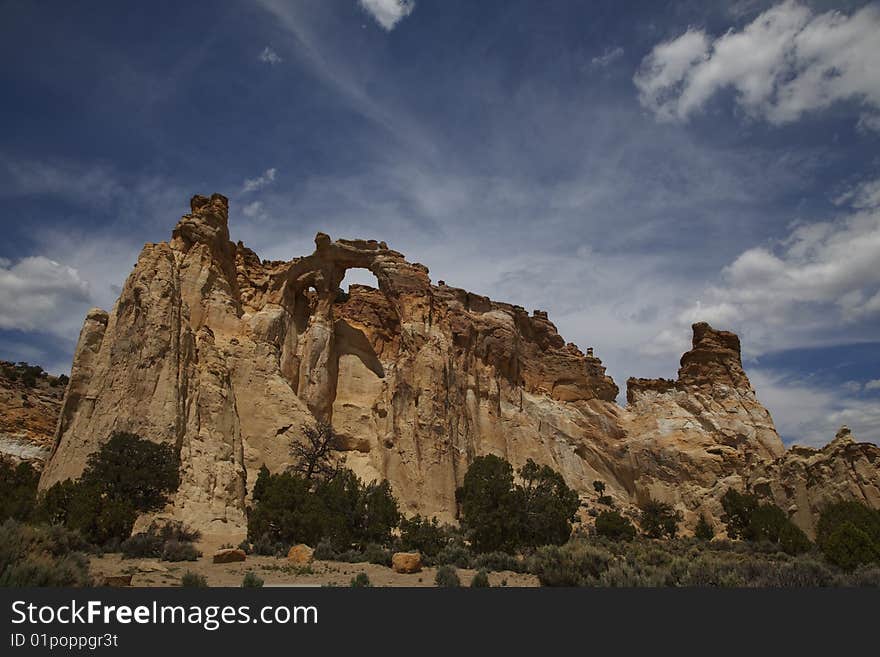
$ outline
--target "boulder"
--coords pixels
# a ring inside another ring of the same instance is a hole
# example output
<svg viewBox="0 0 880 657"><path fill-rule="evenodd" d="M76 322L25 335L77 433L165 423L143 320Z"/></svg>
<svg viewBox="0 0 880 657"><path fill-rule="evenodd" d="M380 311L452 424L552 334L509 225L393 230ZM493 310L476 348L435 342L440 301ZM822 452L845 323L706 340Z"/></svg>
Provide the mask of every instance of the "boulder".
<svg viewBox="0 0 880 657"><path fill-rule="evenodd" d="M232 548L228 549L222 549L216 552L213 556L213 563L218 564L238 562L244 562L246 559L246 554L244 550L237 548Z"/></svg>
<svg viewBox="0 0 880 657"><path fill-rule="evenodd" d="M392 559L392 567L394 571L398 573L409 574L421 572L422 566L421 554L417 552L398 552L393 554Z"/></svg>
<svg viewBox="0 0 880 657"><path fill-rule="evenodd" d="M306 565L312 562L313 560L314 549L304 544L298 544L291 547L287 557L289 562L294 565Z"/></svg>

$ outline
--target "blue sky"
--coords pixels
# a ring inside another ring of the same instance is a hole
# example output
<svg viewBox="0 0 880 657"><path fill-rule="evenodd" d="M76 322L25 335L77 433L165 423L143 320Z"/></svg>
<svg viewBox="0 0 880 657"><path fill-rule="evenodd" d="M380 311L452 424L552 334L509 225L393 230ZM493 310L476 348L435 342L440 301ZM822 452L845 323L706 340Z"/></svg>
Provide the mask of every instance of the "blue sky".
<svg viewBox="0 0 880 657"><path fill-rule="evenodd" d="M549 311L563 336L585 348L593 345L622 389L627 376L673 376L695 320L740 332L752 381L787 441L822 445L846 422L862 440L880 441L880 6L863 2L631 2L419 0L258 0L203 3L40 3L0 0L0 223L0 358L38 362L53 371L65 371L86 309L111 306L143 243L166 240L193 193L222 192L231 198L231 233L265 257L285 259L312 251L314 233L381 239L430 268L432 277L494 298ZM349 280L370 280L353 271Z"/></svg>

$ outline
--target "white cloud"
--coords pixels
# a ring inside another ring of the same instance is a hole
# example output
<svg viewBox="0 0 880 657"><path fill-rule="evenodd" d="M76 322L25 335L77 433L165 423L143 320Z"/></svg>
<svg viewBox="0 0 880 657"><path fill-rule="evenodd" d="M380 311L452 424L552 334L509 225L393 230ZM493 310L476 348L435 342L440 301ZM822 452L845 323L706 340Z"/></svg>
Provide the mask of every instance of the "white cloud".
<svg viewBox="0 0 880 657"><path fill-rule="evenodd" d="M244 181L242 193L245 193L259 190L275 182L277 170L274 168L268 168L263 174L256 178L251 179L247 179Z"/></svg>
<svg viewBox="0 0 880 657"><path fill-rule="evenodd" d="M377 22L387 31L392 30L398 22L410 14L415 9L415 4L414 0L358 0L361 7L372 15Z"/></svg>
<svg viewBox="0 0 880 657"><path fill-rule="evenodd" d="M70 326L68 316L75 313L77 322L81 322L82 313L91 299L89 287L76 270L42 256L25 257L12 265L8 260L0 265L0 328L53 333L67 336Z"/></svg>
<svg viewBox="0 0 880 657"><path fill-rule="evenodd" d="M880 132L880 113L863 113L860 117L857 126L860 132L864 133L873 132Z"/></svg>
<svg viewBox="0 0 880 657"><path fill-rule="evenodd" d="M722 270L720 283L706 287L696 301L679 313L676 329L662 330L646 348L647 353L660 353L680 348L682 328L698 320L738 330L746 336L745 349L753 355L776 349L792 348L856 338L869 338L870 323L880 316L880 209L876 204L877 181L862 185L838 200L847 199L854 211L832 221L793 225L787 237L772 244L747 249Z"/></svg>
<svg viewBox="0 0 880 657"><path fill-rule="evenodd" d="M880 379L874 379L865 383L864 390L867 391L880 390Z"/></svg>
<svg viewBox="0 0 880 657"><path fill-rule="evenodd" d="M260 61L270 65L276 65L282 63L283 59L279 56L277 52L269 46L266 46L261 52L259 56Z"/></svg>
<svg viewBox="0 0 880 657"><path fill-rule="evenodd" d="M243 206L242 213L244 216L257 221L262 221L268 218L268 214L266 213L263 201L254 201Z"/></svg>
<svg viewBox="0 0 880 657"><path fill-rule="evenodd" d="M865 181L838 197L834 202L839 205L847 204L859 209L865 209L880 208L880 178L877 179Z"/></svg>
<svg viewBox="0 0 880 657"><path fill-rule="evenodd" d="M831 440L842 424L849 426L857 440L880 444L880 407L874 402L852 398L846 387L825 387L802 381L791 381L778 372L756 369L752 369L748 373L759 400L770 409L777 429L788 442L811 446L823 446Z"/></svg>
<svg viewBox="0 0 880 657"><path fill-rule="evenodd" d="M836 11L816 15L803 4L789 0L761 14L741 30L731 30L713 40L702 30L691 28L678 38L657 45L644 60L634 79L642 105L655 113L660 120L684 120L702 109L715 94L729 88L735 92L737 102L749 115L778 124L794 121L806 112L826 108L838 101L856 100L875 112L862 115L859 125L863 128L875 128L880 121L875 113L880 107L880 7L869 5L849 16Z"/></svg>
<svg viewBox="0 0 880 657"><path fill-rule="evenodd" d="M606 67L624 55L624 48L618 46L618 47L606 49L602 55L591 58L591 66L598 68L602 68Z"/></svg>

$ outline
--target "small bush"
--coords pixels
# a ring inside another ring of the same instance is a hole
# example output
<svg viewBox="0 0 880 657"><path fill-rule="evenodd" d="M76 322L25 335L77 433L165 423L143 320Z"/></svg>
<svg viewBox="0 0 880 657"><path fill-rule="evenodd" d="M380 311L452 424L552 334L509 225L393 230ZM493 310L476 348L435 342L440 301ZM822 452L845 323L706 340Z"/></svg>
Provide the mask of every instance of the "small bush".
<svg viewBox="0 0 880 657"><path fill-rule="evenodd" d="M443 565L438 568L435 577L435 584L439 587L460 587L461 583L455 567L448 565Z"/></svg>
<svg viewBox="0 0 880 657"><path fill-rule="evenodd" d="M120 548L124 558L161 558L168 561L192 561L197 559L200 555L190 543L200 537L200 532L189 528L179 521L170 521L160 525L154 523L145 531L132 536L121 543Z"/></svg>
<svg viewBox="0 0 880 657"><path fill-rule="evenodd" d="M273 540L268 534L264 534L252 543L252 549L253 553L263 556L272 556L276 557L285 556L288 549L286 544L280 541Z"/></svg>
<svg viewBox="0 0 880 657"><path fill-rule="evenodd" d="M603 511L597 517L595 523L595 528L598 535L609 538L613 540L632 540L636 534L635 528L629 520L616 511Z"/></svg>
<svg viewBox="0 0 880 657"><path fill-rule="evenodd" d="M503 552L492 552L478 555L473 559L472 566L477 569L483 569L496 572L504 571L523 572L526 568L525 564L514 556Z"/></svg>
<svg viewBox="0 0 880 657"><path fill-rule="evenodd" d="M490 587L490 584L488 574L485 569L480 569L474 576L471 582L471 588L485 588Z"/></svg>
<svg viewBox="0 0 880 657"><path fill-rule="evenodd" d="M459 568L470 568L474 558L470 550L466 546L455 544L443 548L436 556L433 560L435 564L444 565L453 565Z"/></svg>
<svg viewBox="0 0 880 657"><path fill-rule="evenodd" d="M259 588L264 586L264 580L258 576L252 571L248 571L244 576L241 586L243 588Z"/></svg>
<svg viewBox="0 0 880 657"><path fill-rule="evenodd" d="M330 561L336 559L336 552L331 541L324 539L322 539L317 545L312 556L317 560Z"/></svg>
<svg viewBox="0 0 880 657"><path fill-rule="evenodd" d="M37 486L39 481L39 473L29 463L23 462L16 465L10 460L0 457L0 523L9 518L21 521L26 521L32 516L36 503Z"/></svg>
<svg viewBox="0 0 880 657"><path fill-rule="evenodd" d="M88 546L80 535L60 527L30 526L10 519L0 525L0 587L43 587L52 586L79 587L92 585L88 560L82 552Z"/></svg>
<svg viewBox="0 0 880 657"><path fill-rule="evenodd" d="M711 524L706 519L702 514L694 530L694 534L697 539L703 541L711 541L714 537L715 533Z"/></svg>
<svg viewBox="0 0 880 657"><path fill-rule="evenodd" d="M133 535L128 539L121 543L120 549L124 558L161 558L164 542L158 535L148 532L144 532Z"/></svg>
<svg viewBox="0 0 880 657"><path fill-rule="evenodd" d="M365 572L359 572L355 577L350 580L350 587L354 588L358 588L371 587L372 585L368 576Z"/></svg>
<svg viewBox="0 0 880 657"><path fill-rule="evenodd" d="M195 573L191 571L187 571L181 578L180 586L188 588L207 588L208 584L205 576Z"/></svg>
<svg viewBox="0 0 880 657"><path fill-rule="evenodd" d="M242 550L249 555L253 553L253 547L247 539L241 541L237 548Z"/></svg>
<svg viewBox="0 0 880 657"><path fill-rule="evenodd" d="M391 551L386 549L379 545L372 543L366 546L363 553L364 560L369 563L391 567L392 555Z"/></svg>
<svg viewBox="0 0 880 657"><path fill-rule="evenodd" d="M191 543L185 542L181 542L173 539L168 541L164 545L162 555L162 560L171 562L190 561L196 561L201 556L201 552L196 549Z"/></svg>
<svg viewBox="0 0 880 657"><path fill-rule="evenodd" d="M592 546L582 541L576 541L560 546L546 546L538 549L532 559L531 571L538 577L541 584L545 586L586 586L595 585L602 574L607 570L613 559L613 555L604 549Z"/></svg>
<svg viewBox="0 0 880 657"><path fill-rule="evenodd" d="M880 512L857 502L841 502L827 506L822 512L817 527L817 543L828 561L847 571L851 571L862 565L880 562Z"/></svg>

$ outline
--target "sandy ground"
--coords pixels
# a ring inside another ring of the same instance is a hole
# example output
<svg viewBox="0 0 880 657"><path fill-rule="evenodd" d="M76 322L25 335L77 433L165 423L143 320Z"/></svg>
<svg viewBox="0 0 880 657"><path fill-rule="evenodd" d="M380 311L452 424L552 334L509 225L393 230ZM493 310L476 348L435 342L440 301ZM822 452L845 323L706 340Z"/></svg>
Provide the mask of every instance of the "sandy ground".
<svg viewBox="0 0 880 657"><path fill-rule="evenodd" d="M132 575L132 587L155 587L178 586L183 573L191 571L205 576L210 587L239 587L246 572L252 571L264 580L265 586L281 586L288 587L332 585L349 587L351 579L361 572L367 574L373 586L390 587L433 587L436 568L425 568L417 574L400 574L387 567L367 563L355 564L327 561L316 561L305 567L292 565L284 558L249 555L245 562L226 564L213 564L211 554L207 554L195 562L166 562L155 559L123 559L121 554L108 554L91 557L91 572L96 582L100 584L106 576ZM531 575L508 572L494 572L489 574L490 585L495 586L525 587L539 586L537 578ZM469 586L476 571L459 569L458 574L463 586Z"/></svg>

